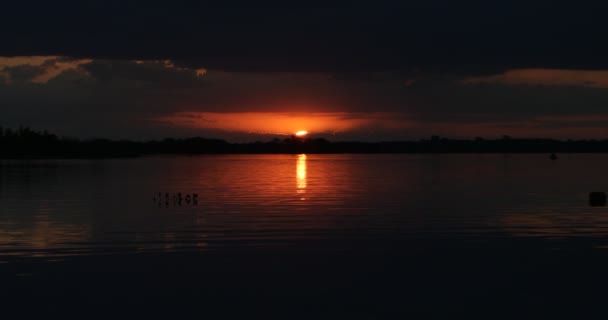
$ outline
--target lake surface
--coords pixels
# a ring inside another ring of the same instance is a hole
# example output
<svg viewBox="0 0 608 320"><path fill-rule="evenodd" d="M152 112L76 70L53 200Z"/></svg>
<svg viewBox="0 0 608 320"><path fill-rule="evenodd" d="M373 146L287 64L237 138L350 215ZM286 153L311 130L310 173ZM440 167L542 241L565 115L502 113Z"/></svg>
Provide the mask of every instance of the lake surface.
<svg viewBox="0 0 608 320"><path fill-rule="evenodd" d="M345 243L362 245L381 240L408 241L412 238L447 237L472 238L503 237L540 237L558 242L571 237L599 237L608 234L608 213L606 208L589 208L587 196L590 191L608 190L608 155L563 154L558 161L550 161L545 154L519 155L314 155L234 155L179 157L158 157L112 160L54 160L2 161L0 168L0 196L2 207L0 218L0 255L41 256L94 254L98 253L187 250L195 251L218 250L232 246L273 246L310 242L334 249ZM198 194L197 203L186 203L186 194ZM182 193L182 204L175 203L174 194Z"/></svg>
<svg viewBox="0 0 608 320"><path fill-rule="evenodd" d="M277 318L391 318L395 316L470 315L513 318L523 313L543 316L568 314L553 305L571 306L570 311L602 305L602 290L608 283L604 271L608 266L608 207L589 207L588 192L608 190L608 154L564 154L552 162L546 154L370 155L308 155L222 155L94 160L0 160L0 276L7 290L2 297L8 304L38 303L44 312L73 309L75 300L82 310L115 306L157 314L150 304L167 307L168 316L175 316L178 309L205 315L234 311L227 318L266 317L270 309ZM197 193L196 202L185 198ZM182 193L181 203L173 196Z"/></svg>

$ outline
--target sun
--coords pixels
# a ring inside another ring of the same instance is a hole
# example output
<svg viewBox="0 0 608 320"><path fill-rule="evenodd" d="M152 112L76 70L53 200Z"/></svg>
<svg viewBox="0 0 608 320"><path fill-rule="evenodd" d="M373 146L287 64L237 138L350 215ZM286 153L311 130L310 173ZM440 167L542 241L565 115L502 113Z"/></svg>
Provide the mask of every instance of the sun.
<svg viewBox="0 0 608 320"><path fill-rule="evenodd" d="M305 136L309 133L307 131L301 130L303 131L299 131L295 133L296 136L301 137Z"/></svg>

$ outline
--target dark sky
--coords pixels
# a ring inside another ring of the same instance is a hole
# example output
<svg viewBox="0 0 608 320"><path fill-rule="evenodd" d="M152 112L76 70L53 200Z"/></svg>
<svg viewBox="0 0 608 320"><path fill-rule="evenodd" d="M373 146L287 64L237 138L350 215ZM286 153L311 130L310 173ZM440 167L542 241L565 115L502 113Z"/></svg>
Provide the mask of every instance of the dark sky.
<svg viewBox="0 0 608 320"><path fill-rule="evenodd" d="M607 4L599 1L369 1L365 2L291 1L222 1L205 3L141 1L26 1L3 3L0 24L0 100L0 126L24 124L73 136L147 139L170 135L205 135L240 141L304 130L340 138L373 140L418 138L436 134L458 137L513 135L523 137L608 138L608 79Z"/></svg>

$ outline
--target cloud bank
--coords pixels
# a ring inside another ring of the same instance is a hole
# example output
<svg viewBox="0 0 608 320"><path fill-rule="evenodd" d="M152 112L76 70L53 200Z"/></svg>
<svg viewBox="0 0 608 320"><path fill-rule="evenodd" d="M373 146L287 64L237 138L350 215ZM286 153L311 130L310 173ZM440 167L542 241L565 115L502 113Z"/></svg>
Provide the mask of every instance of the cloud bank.
<svg viewBox="0 0 608 320"><path fill-rule="evenodd" d="M383 71L347 73L323 72L236 72L184 66L170 60L127 60L81 59L53 56L0 58L0 103L2 107L0 125L14 127L22 124L73 136L145 139L175 136L201 135L243 141L262 139L303 130L331 135L332 139L390 140L417 139L435 134L464 138L508 135L526 137L598 138L608 136L604 129L608 115L605 107L608 103L607 71L544 69L513 69L493 75L475 76L451 74L408 73Z"/></svg>

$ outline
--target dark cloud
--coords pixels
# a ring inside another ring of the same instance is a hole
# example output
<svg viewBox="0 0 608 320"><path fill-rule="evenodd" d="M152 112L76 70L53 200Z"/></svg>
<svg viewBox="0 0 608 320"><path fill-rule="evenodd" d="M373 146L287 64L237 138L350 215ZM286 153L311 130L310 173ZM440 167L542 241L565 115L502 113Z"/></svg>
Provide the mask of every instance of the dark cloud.
<svg viewBox="0 0 608 320"><path fill-rule="evenodd" d="M191 116L192 123L206 120L195 113L282 112L287 113L342 112L345 120L361 119L363 114L394 115L395 122L416 122L410 127L394 133L394 128L362 127L352 137L414 138L440 132L465 135L488 132L554 129L550 134L559 134L558 127L597 127L603 124L586 119L567 122L568 117L604 116L608 100L607 77L603 73L583 74L579 70L608 70L608 42L604 41L608 21L604 17L608 3L597 1L450 1L446 0L408 1L310 1L299 3L284 1L222 1L214 3L98 0L89 1L16 1L3 4L3 17L0 21L0 56L53 56L37 64L13 64L0 69L0 126L25 124L73 135L139 138L185 134L218 134L213 130L170 127L150 120L179 113ZM538 67L548 71L508 72ZM240 134L222 132L228 138Z"/></svg>
<svg viewBox="0 0 608 320"><path fill-rule="evenodd" d="M175 67L170 61L141 61L137 62L133 61L105 60L96 60L83 64L80 67L94 79L104 84L111 83L115 84L119 83L128 86L140 87L161 86L165 88L170 87L178 87L183 88L197 85L198 80L200 79L195 70L184 68Z"/></svg>
<svg viewBox="0 0 608 320"><path fill-rule="evenodd" d="M0 69L6 76L6 82L13 83L30 82L35 78L45 73L46 69L43 67L38 66L22 65L17 65L19 66L5 67L4 69Z"/></svg>
<svg viewBox="0 0 608 320"><path fill-rule="evenodd" d="M19 82L0 85L1 125L10 126L25 124L53 130L63 134L87 137L96 136L143 139L174 135L203 135L244 140L253 139L247 132L236 133L193 127L198 124L214 122L197 113L226 113L255 112L331 114L340 121L367 119L367 124L362 124L348 132L342 132L339 138L376 139L419 138L434 133L467 137L491 132L495 134L526 133L524 129L551 130L552 135L560 134L556 127L596 128L604 123L589 121L593 117L607 117L608 92L605 88L583 85L529 84L525 83L467 82L467 78L451 75L418 75L408 78L404 74L389 72L349 74L286 72L243 73L212 70L199 77L194 70L177 67L166 61L141 61L92 60L72 62L69 67L45 83ZM176 127L154 120L179 114L183 121L190 121L191 127Z"/></svg>
<svg viewBox="0 0 608 320"><path fill-rule="evenodd" d="M527 121L538 117L552 116L599 115L606 114L606 106L608 102L608 91L604 88L597 88L585 86L561 85L484 83L464 83L457 78L442 78L420 79L408 87L415 106L410 111L418 121L427 123L440 122L463 123L474 123L510 121Z"/></svg>
<svg viewBox="0 0 608 320"><path fill-rule="evenodd" d="M206 2L107 1L58 1L10 2L3 5L4 16L0 21L1 55L56 55L82 57L125 59L170 59L178 61L178 65L232 71L301 71L334 72L397 70L404 72L421 69L437 73L475 74L496 73L505 69L531 67L587 69L608 68L608 43L603 40L608 23L604 17L608 4L600 1L533 1L511 0L487 1L454 1L440 0L412 1L334 2L223 1L210 4Z"/></svg>

